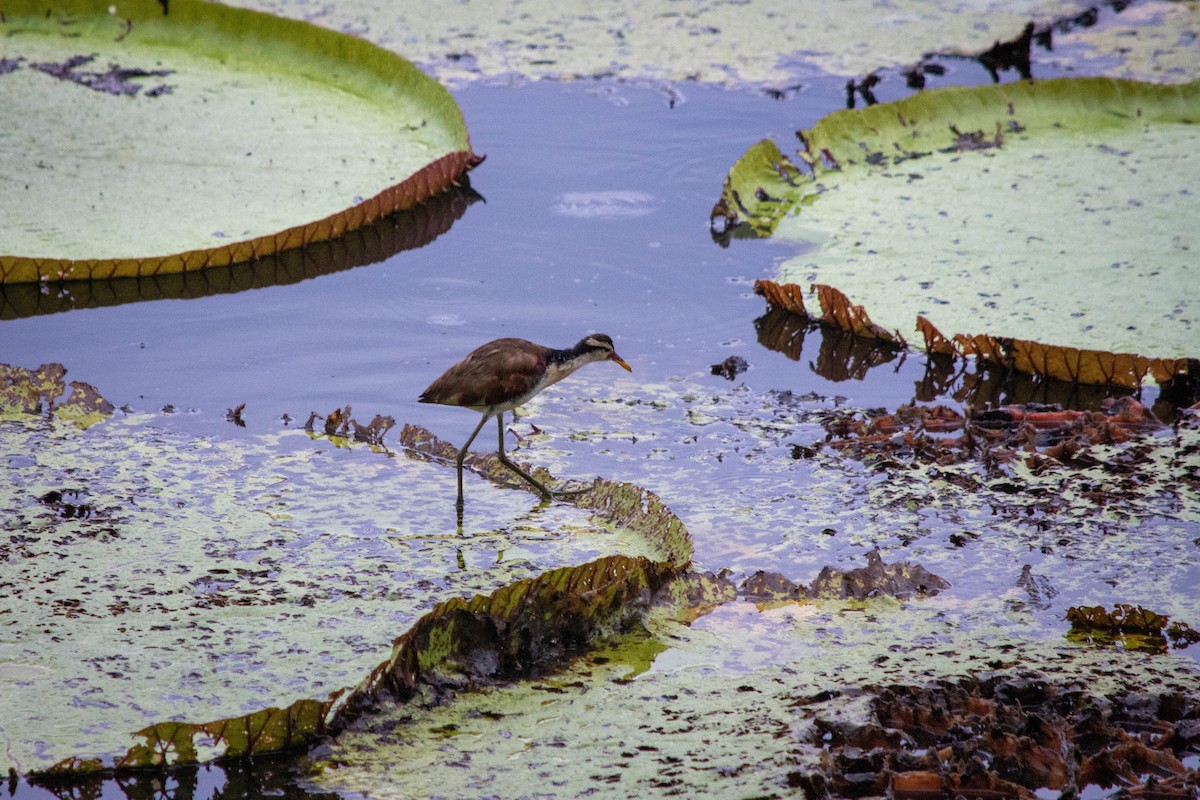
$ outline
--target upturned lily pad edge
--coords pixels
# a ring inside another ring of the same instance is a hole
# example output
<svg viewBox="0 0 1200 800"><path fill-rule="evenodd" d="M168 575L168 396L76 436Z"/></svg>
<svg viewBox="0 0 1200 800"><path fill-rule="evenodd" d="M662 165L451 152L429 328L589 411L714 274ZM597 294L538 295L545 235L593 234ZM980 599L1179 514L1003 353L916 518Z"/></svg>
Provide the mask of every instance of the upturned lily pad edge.
<svg viewBox="0 0 1200 800"><path fill-rule="evenodd" d="M292 227L277 233L212 248L198 249L170 255L143 258L91 259L74 260L0 255L0 283L50 282L150 277L241 264L293 249L331 240L364 227L392 213L409 209L451 187L460 185L466 173L485 159L471 152L457 152L442 156L405 180L354 206L320 220Z"/></svg>
<svg viewBox="0 0 1200 800"><path fill-rule="evenodd" d="M763 139L750 146L731 167L723 183L721 194L709 217L715 238L734 228L743 228L756 237L770 237L781 219L823 192L819 182L835 180L839 173L858 166L918 157L938 148L954 148L971 135L993 136L1002 141L1005 135L1024 132L1032 122L1043 128L1092 128L1126 124L1130 121L1200 124L1200 79L1185 84L1159 84L1118 78L1056 78L983 86L949 87L927 90L901 100L855 109L840 109L822 118L810 129L797 130L799 167L788 158L771 138ZM1083 96L1076 103L1090 113L1076 120L1046 112L1037 105L1038 96Z"/></svg>
<svg viewBox="0 0 1200 800"><path fill-rule="evenodd" d="M447 89L399 55L360 38L304 22L200 0L173 0L169 3L127 0L119 6L88 0L45 2L41 0L6 0L0 7L0 20L14 24L22 14L88 14L126 19L128 24L156 13L184 19L182 23L219 29L238 39L241 48L254 47L239 18L269 18L282 32L323 57L344 61L362 71L363 82L390 83L420 97L451 131L460 148L437 157L405 179L341 211L276 232L213 247L137 257L71 259L0 253L0 283L54 282L162 275L238 264L336 238L396 212L409 209L443 191L466 182L466 175L486 158L473 152L461 110ZM363 64L364 54L370 54L369 64ZM362 91L362 87L347 86L347 90Z"/></svg>
<svg viewBox="0 0 1200 800"><path fill-rule="evenodd" d="M1136 354L1084 349L1009 337L999 337L983 334L955 334L948 338L923 316L917 315L914 328L924 339L924 352L929 356L964 360L972 358L1039 378L1052 378L1071 384L1084 384L1138 390L1149 376L1162 388L1200 374L1200 358L1152 358ZM803 286L757 278L753 291L764 298L769 306L876 342L879 346L897 349L913 349L898 331L888 331L873 323L864 306L854 304L844 293L832 286L814 283L809 290L816 295L822 310L821 316L813 316L805 309Z"/></svg>

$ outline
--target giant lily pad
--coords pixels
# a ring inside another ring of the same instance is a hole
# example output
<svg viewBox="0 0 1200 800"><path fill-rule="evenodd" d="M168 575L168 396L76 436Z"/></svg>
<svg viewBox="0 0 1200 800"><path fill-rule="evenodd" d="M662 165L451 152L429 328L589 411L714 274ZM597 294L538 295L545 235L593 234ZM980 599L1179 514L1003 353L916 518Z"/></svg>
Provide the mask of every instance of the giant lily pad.
<svg viewBox="0 0 1200 800"><path fill-rule="evenodd" d="M4 0L0 5L0 82L7 117L0 131L0 209L7 231L0 256L0 282L160 274L234 263L327 239L414 204L448 186L476 163L460 110L449 93L402 58L359 39L299 22L195 0L121 0L112 4L87 0Z"/></svg>
<svg viewBox="0 0 1200 800"><path fill-rule="evenodd" d="M1181 358L1200 354L1200 299L1192 273L1200 234L1184 221L1200 216L1200 160L1195 154L1200 132L1200 81L1172 87L1104 79L1063 80L929 91L900 102L831 114L801 136L806 169L796 166L769 140L753 146L731 170L714 223L732 220L757 232L807 244L807 251L784 261L779 270L784 281L836 285L885 329L912 330L914 316L921 315L942 331L1031 339L1071 347Z"/></svg>

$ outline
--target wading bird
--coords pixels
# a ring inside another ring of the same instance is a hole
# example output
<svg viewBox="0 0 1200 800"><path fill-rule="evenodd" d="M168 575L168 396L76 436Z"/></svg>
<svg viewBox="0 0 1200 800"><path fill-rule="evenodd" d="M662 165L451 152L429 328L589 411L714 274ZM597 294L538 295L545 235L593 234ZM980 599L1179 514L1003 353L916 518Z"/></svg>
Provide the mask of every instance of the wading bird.
<svg viewBox="0 0 1200 800"><path fill-rule="evenodd" d="M555 497L551 491L507 458L505 451L503 415L528 401L544 389L568 376L586 364L610 359L631 373L631 367L616 353L612 339L608 335L597 333L584 338L571 348L553 349L520 338L501 338L480 346L437 378L419 397L420 402L467 407L484 415L457 455L458 487L457 507L461 524L463 505L463 460L471 444L489 418L496 417L499 431L498 455L501 462L534 487L547 499Z"/></svg>

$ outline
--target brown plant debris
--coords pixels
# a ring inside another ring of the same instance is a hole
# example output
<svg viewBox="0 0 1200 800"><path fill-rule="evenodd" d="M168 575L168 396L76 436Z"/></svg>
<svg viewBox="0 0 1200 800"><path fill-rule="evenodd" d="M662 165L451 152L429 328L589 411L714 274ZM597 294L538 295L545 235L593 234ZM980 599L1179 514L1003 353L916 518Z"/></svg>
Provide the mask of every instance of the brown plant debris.
<svg viewBox="0 0 1200 800"><path fill-rule="evenodd" d="M1194 629L1186 623L1178 621L1169 624L1165 630L1165 634L1169 641L1177 648L1184 648L1196 643L1200 643L1200 632Z"/></svg>
<svg viewBox="0 0 1200 800"><path fill-rule="evenodd" d="M892 413L847 411L832 413L824 422L827 446L860 459L870 456L910 457L923 462L944 465L974 460L992 464L1011 462L1019 456L1038 454L1066 466L1090 466L1097 462L1087 451L1092 446L1130 443L1137 437L1167 429L1146 407L1131 397L1105 399L1099 411L1063 410L1060 406L1035 404L1009 405L967 416L945 405L923 406L905 404Z"/></svg>
<svg viewBox="0 0 1200 800"><path fill-rule="evenodd" d="M809 316L805 308L802 289L799 285L787 283L783 284L761 279L756 279L753 288L754 293L764 298L771 307L806 317Z"/></svg>
<svg viewBox="0 0 1200 800"><path fill-rule="evenodd" d="M721 362L716 364L711 365L711 374L720 376L730 381L734 380L736 376L747 370L749 366L745 359L739 356L729 356Z"/></svg>
<svg viewBox="0 0 1200 800"><path fill-rule="evenodd" d="M883 343L902 348L908 344L898 332L889 332L872 322L863 306L852 304L846 295L834 287L821 284L813 284L811 288L817 295L822 311L821 322L867 339L876 339Z"/></svg>
<svg viewBox="0 0 1200 800"><path fill-rule="evenodd" d="M1171 622L1168 616L1132 604L1116 604L1111 611L1102 606L1082 606L1070 607L1066 613L1066 620L1072 624L1068 637L1097 644L1109 644L1119 640L1127 650L1136 649L1158 652L1166 652L1168 641L1180 650L1200 641L1200 633L1181 621Z"/></svg>
<svg viewBox="0 0 1200 800"><path fill-rule="evenodd" d="M964 152L999 148L1003 146L1003 135L998 122L995 129L991 134L981 130L963 132L951 124L950 129L955 136L955 142L953 146L946 149L951 152Z"/></svg>
<svg viewBox="0 0 1200 800"><path fill-rule="evenodd" d="M84 428L110 417L115 409L92 385L75 380L70 383L71 394L64 398L66 368L57 363L49 363L32 370L0 363L0 418L7 416L41 415L47 418L54 416Z"/></svg>
<svg viewBox="0 0 1200 800"><path fill-rule="evenodd" d="M9 414L25 414L36 415L51 407L55 399L65 391L65 368L61 363L42 364L35 371L5 364L0 364L0 413Z"/></svg>
<svg viewBox="0 0 1200 800"><path fill-rule="evenodd" d="M59 519L83 519L90 518L95 510L92 504L82 500L84 492L74 489L52 490L38 498L39 503L54 510Z"/></svg>
<svg viewBox="0 0 1200 800"><path fill-rule="evenodd" d="M735 600L739 593L729 575L729 570L722 570L717 573L708 572L700 573L690 571L682 574L678 583L682 600L682 610L680 621L689 623L710 613L719 606Z"/></svg>
<svg viewBox="0 0 1200 800"><path fill-rule="evenodd" d="M227 410L226 419L239 427L247 427L242 416L246 403L241 403L235 407Z"/></svg>
<svg viewBox="0 0 1200 800"><path fill-rule="evenodd" d="M1154 634L1159 634L1169 622L1168 617L1139 606L1118 603L1111 612L1100 606L1070 607L1065 616L1075 630L1097 630Z"/></svg>
<svg viewBox="0 0 1200 800"><path fill-rule="evenodd" d="M885 565L879 550L866 553L867 566L844 571L826 565L809 587L792 582L780 574L760 571L746 579L738 590L741 595L760 600L840 599L865 599L878 596L903 598L915 595L932 596L951 586L947 581L917 564L902 561Z"/></svg>
<svg viewBox="0 0 1200 800"><path fill-rule="evenodd" d="M368 425L364 426L351 419L349 424L353 430L353 436L355 440L382 447L384 435L396 424L392 417L377 414Z"/></svg>
<svg viewBox="0 0 1200 800"><path fill-rule="evenodd" d="M810 288L817 296L822 312L816 321L833 328L887 345L902 348L907 346L906 340L897 332L890 332L872 322L864 307L852 303L844 293L832 286L814 283ZM771 307L801 316L808 322L815 319L805 309L802 288L795 284L782 284L757 278L754 285L754 292L765 298Z"/></svg>
<svg viewBox="0 0 1200 800"><path fill-rule="evenodd" d="M897 798L1005 798L1032 800L1047 789L1066 797L1083 796L1086 788L1122 786L1123 797L1194 798L1200 786L1200 773L1186 768L1181 758L1200 749L1200 699L1177 693L1151 694L1130 691L1106 696L1091 695L1083 686L1056 683L1034 674L1006 674L927 687L894 686L883 689L872 701L872 719L866 725L818 719L809 738L824 750L820 770L791 776L791 783L804 789L808 798L887 796Z"/></svg>
<svg viewBox="0 0 1200 800"><path fill-rule="evenodd" d="M918 315L916 319L916 329L924 338L926 351L931 354L947 355L952 357L957 354L952 343L944 337L938 329L924 316Z"/></svg>
<svg viewBox="0 0 1200 800"><path fill-rule="evenodd" d="M315 411L311 412L304 426L304 430L311 434L317 433L317 422L323 421L321 428L325 436L334 437L349 438L378 447L384 447L383 438L396 423L392 417L377 414L368 425L364 425L353 419L351 406L347 405L343 408L336 408L323 417ZM283 418L285 426L291 420L290 416L285 414Z"/></svg>
<svg viewBox="0 0 1200 800"><path fill-rule="evenodd" d="M325 434L331 436L345 436L348 434L351 408L348 404L344 409L335 409L329 413L325 419L324 430Z"/></svg>

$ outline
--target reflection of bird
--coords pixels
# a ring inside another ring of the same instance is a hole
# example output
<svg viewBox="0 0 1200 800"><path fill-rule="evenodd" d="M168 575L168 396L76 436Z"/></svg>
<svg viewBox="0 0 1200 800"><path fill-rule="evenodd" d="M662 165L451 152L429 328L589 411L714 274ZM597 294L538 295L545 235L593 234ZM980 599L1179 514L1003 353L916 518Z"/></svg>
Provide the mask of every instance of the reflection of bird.
<svg viewBox="0 0 1200 800"><path fill-rule="evenodd" d="M548 500L554 496L547 488L508 459L505 453L503 414L527 402L548 386L570 375L585 364L605 360L613 361L628 371L633 370L616 352L611 338L604 334L591 334L568 349L552 349L518 338L497 339L479 347L436 379L420 396L420 402L468 407L482 413L483 417L457 455L458 483L457 507L461 515L463 504L463 460L471 444L487 420L493 416L497 417L499 436L498 454L500 461L533 486Z"/></svg>

